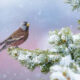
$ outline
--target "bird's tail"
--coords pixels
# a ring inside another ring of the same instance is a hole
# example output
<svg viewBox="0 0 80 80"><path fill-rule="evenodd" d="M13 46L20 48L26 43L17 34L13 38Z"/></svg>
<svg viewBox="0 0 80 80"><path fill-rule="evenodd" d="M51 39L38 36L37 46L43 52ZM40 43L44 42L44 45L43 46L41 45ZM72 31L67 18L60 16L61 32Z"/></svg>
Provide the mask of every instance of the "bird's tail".
<svg viewBox="0 0 80 80"><path fill-rule="evenodd" d="M0 45L2 45L6 42L4 41L0 43Z"/></svg>
<svg viewBox="0 0 80 80"><path fill-rule="evenodd" d="M7 48L7 47L6 43L0 50L0 52L5 49Z"/></svg>

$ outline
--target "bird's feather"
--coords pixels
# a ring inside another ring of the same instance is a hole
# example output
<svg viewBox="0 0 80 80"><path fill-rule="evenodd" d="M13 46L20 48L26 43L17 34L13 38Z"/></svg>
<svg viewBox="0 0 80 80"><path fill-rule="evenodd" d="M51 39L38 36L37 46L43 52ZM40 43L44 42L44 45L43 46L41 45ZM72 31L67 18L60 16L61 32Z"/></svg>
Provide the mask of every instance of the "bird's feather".
<svg viewBox="0 0 80 80"><path fill-rule="evenodd" d="M12 43L23 39L24 37L25 36L21 36L17 38L11 38L7 39L5 43L8 45Z"/></svg>
<svg viewBox="0 0 80 80"><path fill-rule="evenodd" d="M3 42L0 42L0 46L4 44L4 40Z"/></svg>
<svg viewBox="0 0 80 80"><path fill-rule="evenodd" d="M0 45L4 45L2 44L15 41L22 39L24 36L22 36L26 33L20 28L18 30L11 35L9 35L11 36L7 38L7 39L0 43Z"/></svg>
<svg viewBox="0 0 80 80"><path fill-rule="evenodd" d="M7 39L0 43L0 45L3 45L1 49L0 50L1 51L10 46L17 46L24 42L28 37L28 31L29 30L25 31L20 28L17 30L8 37Z"/></svg>

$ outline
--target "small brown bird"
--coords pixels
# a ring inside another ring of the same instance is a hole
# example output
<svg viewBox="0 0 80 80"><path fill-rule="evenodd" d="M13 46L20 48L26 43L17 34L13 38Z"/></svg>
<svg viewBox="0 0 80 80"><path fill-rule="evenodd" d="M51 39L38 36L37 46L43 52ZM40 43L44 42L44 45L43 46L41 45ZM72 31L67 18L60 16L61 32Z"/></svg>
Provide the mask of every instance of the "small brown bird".
<svg viewBox="0 0 80 80"><path fill-rule="evenodd" d="M3 42L0 43L0 46L2 46L2 48L0 49L1 52L2 50L6 49L7 47L9 47L9 46L15 46L15 47L18 47L18 45L22 44L25 40L27 40L29 34L29 23L28 22L23 22L18 30L15 31L13 34L11 35L5 40ZM3 45L3 46L2 45Z"/></svg>

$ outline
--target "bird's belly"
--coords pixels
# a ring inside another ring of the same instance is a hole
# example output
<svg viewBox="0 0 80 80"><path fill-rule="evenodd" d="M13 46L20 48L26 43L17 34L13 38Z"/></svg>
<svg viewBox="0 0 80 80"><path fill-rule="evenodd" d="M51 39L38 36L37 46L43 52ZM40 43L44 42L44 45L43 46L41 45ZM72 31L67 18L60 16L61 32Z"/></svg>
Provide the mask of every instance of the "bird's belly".
<svg viewBox="0 0 80 80"><path fill-rule="evenodd" d="M23 43L24 41L25 40L21 40L14 42L9 45L13 46L17 46Z"/></svg>

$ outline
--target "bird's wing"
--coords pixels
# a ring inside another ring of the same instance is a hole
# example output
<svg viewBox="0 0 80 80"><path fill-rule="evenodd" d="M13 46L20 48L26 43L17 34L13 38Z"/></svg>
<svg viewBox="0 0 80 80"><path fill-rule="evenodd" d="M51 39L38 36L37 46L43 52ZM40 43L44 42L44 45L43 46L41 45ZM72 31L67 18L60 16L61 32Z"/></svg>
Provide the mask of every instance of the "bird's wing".
<svg viewBox="0 0 80 80"><path fill-rule="evenodd" d="M24 36L21 36L17 38L13 37L15 38L10 38L6 41L9 42L20 40L24 38Z"/></svg>
<svg viewBox="0 0 80 80"><path fill-rule="evenodd" d="M11 38L7 39L5 43L9 45L10 44L19 40L22 40L24 37L25 36L21 36L17 38Z"/></svg>
<svg viewBox="0 0 80 80"><path fill-rule="evenodd" d="M5 45L3 45L3 47L0 49L0 52L3 50L8 47L9 44L18 40L20 40L23 39L24 36L22 36L18 38L14 38L12 39L12 38L8 38L5 43L6 43ZM6 44L8 44L6 45Z"/></svg>
<svg viewBox="0 0 80 80"><path fill-rule="evenodd" d="M5 43L9 43L23 39L24 35L24 31L23 31L20 29L17 30L17 31L13 33L10 37L5 40Z"/></svg>

